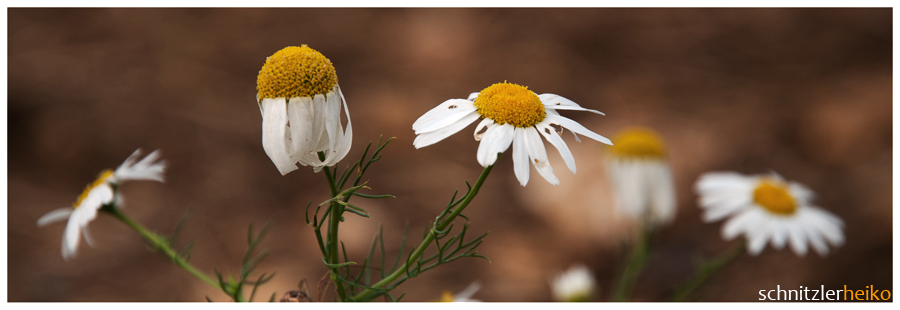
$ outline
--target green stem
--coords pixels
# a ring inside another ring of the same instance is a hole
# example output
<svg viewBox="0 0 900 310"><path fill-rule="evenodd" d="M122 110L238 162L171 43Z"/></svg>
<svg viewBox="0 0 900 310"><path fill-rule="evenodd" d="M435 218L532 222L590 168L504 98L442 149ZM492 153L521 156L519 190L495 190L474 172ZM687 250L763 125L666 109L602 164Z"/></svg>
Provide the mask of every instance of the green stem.
<svg viewBox="0 0 900 310"><path fill-rule="evenodd" d="M692 278L677 288L672 301L685 301L697 289L713 274L722 268L733 262L745 252L745 242L742 240L735 244L728 249L720 253L712 260L701 264Z"/></svg>
<svg viewBox="0 0 900 310"><path fill-rule="evenodd" d="M221 290L222 288L219 283L206 275L192 266L185 260L173 249L165 238L154 233L146 229L139 224L123 214L116 206L102 208L102 210L108 212L134 230L154 245L155 250L164 254L170 258L175 264L200 280L217 289Z"/></svg>
<svg viewBox="0 0 900 310"><path fill-rule="evenodd" d="M613 301L621 302L627 300L634 284L641 273L649 255L649 242L651 233L643 228L638 231L638 236L632 252L631 258L623 272L613 297Z"/></svg>
<svg viewBox="0 0 900 310"><path fill-rule="evenodd" d="M493 165L485 168L472 188L461 203L440 223L431 229L429 233L416 249L412 253L407 261L391 274L371 286L353 297L352 300L357 301L364 301L369 299L374 294L381 291L376 289L382 288L392 283L407 272L409 266L415 262L421 257L425 250L436 237L436 233L435 229L442 231L446 229L467 206L477 194L483 183L492 169ZM500 155L498 153L498 161Z"/></svg>
<svg viewBox="0 0 900 310"><path fill-rule="evenodd" d="M331 202L331 209L330 222L328 227L326 245L329 253L322 253L328 255L328 261L332 264L339 264L338 250L337 246L339 242L338 233L339 224L344 210L343 206L335 202ZM331 271L331 277L332 281L335 285L339 301L346 301L346 294L343 283L337 278L340 272L339 268L329 268ZM334 177L328 167L323 167L331 191L332 197L337 196L339 193L335 183ZM320 151L320 158L323 155Z"/></svg>

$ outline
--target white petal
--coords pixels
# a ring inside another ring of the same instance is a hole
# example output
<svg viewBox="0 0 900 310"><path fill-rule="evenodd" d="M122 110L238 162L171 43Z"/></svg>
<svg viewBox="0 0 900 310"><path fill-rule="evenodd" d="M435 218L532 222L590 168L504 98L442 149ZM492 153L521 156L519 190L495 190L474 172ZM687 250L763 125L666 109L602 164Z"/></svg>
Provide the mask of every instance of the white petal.
<svg viewBox="0 0 900 310"><path fill-rule="evenodd" d="M513 126L508 124L499 125L495 124L488 127L488 130L483 137L476 154L478 162L484 167L491 166L496 162L498 153L505 152L509 147L515 135L515 131Z"/></svg>
<svg viewBox="0 0 900 310"><path fill-rule="evenodd" d="M549 126L549 122L545 119L545 120L536 125L538 132L557 149L569 170L574 174L576 173L576 166L574 157L564 141L561 137L555 130L555 129Z"/></svg>
<svg viewBox="0 0 900 310"><path fill-rule="evenodd" d="M524 186L528 183L530 176L530 171L529 156L526 147L526 140L524 128L515 128L515 136L513 140L513 153L512 153L514 165L514 172L516 177L522 186Z"/></svg>
<svg viewBox="0 0 900 310"><path fill-rule="evenodd" d="M331 151L335 149L336 136L338 135L340 123L340 112L341 106L339 98L332 93L327 98L323 95L315 95L314 100L325 100L325 125L328 141L326 148L322 151L326 151L326 160L331 155Z"/></svg>
<svg viewBox="0 0 900 310"><path fill-rule="evenodd" d="M291 159L286 140L286 130L287 118L286 103L284 98L270 99L263 99L261 104L263 108L263 146L266 153L274 163L281 174L284 175L298 168Z"/></svg>
<svg viewBox="0 0 900 310"><path fill-rule="evenodd" d="M799 256L804 256L807 252L807 247L806 240L807 242L806 234L805 230L801 227L797 225L788 225L789 232L789 237L790 245L793 251Z"/></svg>
<svg viewBox="0 0 900 310"><path fill-rule="evenodd" d="M472 283L462 291L454 296L454 301L470 301L472 296L481 288L481 284L477 281Z"/></svg>
<svg viewBox="0 0 900 310"><path fill-rule="evenodd" d="M824 257L830 252L822 236L816 227L813 226L808 223L796 223L801 224L800 226L805 229L808 239L812 247L819 255Z"/></svg>
<svg viewBox="0 0 900 310"><path fill-rule="evenodd" d="M607 166L610 174L615 195L615 199L619 208L632 218L641 219L645 213L646 199L647 197L642 189L644 188L643 179L639 172L639 168L634 161L623 161L614 159L607 162Z"/></svg>
<svg viewBox="0 0 900 310"><path fill-rule="evenodd" d="M494 124L494 121L488 118L484 118L476 127L476 129L474 133L474 139L477 141L481 141L482 137L483 137L487 130L487 126Z"/></svg>
<svg viewBox="0 0 900 310"><path fill-rule="evenodd" d="M311 141L313 132L312 128L314 121L314 103L307 97L296 97L290 99L287 105L287 115L290 125L290 132L292 145L291 160L296 162L304 154L308 153L316 145L312 144L319 141Z"/></svg>
<svg viewBox="0 0 900 310"><path fill-rule="evenodd" d="M762 252L768 239L769 231L767 226L762 226L760 227L755 227L749 232L753 232L746 234L748 240L747 249L749 254L755 256ZM762 223L764 225L769 224L763 220Z"/></svg>
<svg viewBox="0 0 900 310"><path fill-rule="evenodd" d="M785 221L774 221L771 226L772 232L771 232L773 248L779 250L783 249L786 244L789 237L789 231L786 225Z"/></svg>
<svg viewBox="0 0 900 310"><path fill-rule="evenodd" d="M541 176L550 183L557 186L559 185L559 180L554 174L547 155L546 150L540 137L537 131L534 127L529 127L525 129L525 135L527 143L527 149L533 165Z"/></svg>
<svg viewBox="0 0 900 310"><path fill-rule="evenodd" d="M338 115L338 131L336 136L336 140L334 144L334 149L330 151L331 154L326 155L326 161L321 165L326 166L330 166L335 164L344 158L350 150L352 143L352 123L350 120L349 110L347 106L346 102L340 89L336 85L335 92L339 95L340 101L343 105L346 117L348 121L346 130L344 132L340 122L340 118Z"/></svg>
<svg viewBox="0 0 900 310"><path fill-rule="evenodd" d="M676 200L674 182L669 166L663 162L653 162L649 163L649 175L648 179L651 199L652 218L655 223L668 223L674 219L676 211Z"/></svg>
<svg viewBox="0 0 900 310"><path fill-rule="evenodd" d="M547 118L550 118L551 122L555 122L568 129L574 133L580 134L597 141L608 145L612 145L612 143L609 139L604 137L589 130L583 126L576 122L572 120L562 116L558 115L547 114Z"/></svg>
<svg viewBox="0 0 900 310"><path fill-rule="evenodd" d="M141 151L139 148L129 156L116 170L114 174L115 181L119 182L131 180L152 180L162 182L164 181L164 173L166 165L165 161L155 162L160 158L160 154L159 150L155 150L136 163L134 162L140 155Z"/></svg>
<svg viewBox="0 0 900 310"><path fill-rule="evenodd" d="M558 95L552 94L542 94L538 97L544 105L546 109L561 110L571 110L586 111L602 115L606 115L603 113L595 110L583 108L576 103L568 99Z"/></svg>
<svg viewBox="0 0 900 310"><path fill-rule="evenodd" d="M413 130L417 131L437 119L441 119L448 113L452 113L461 106L474 107L473 103L470 101L462 99L449 99L428 111L415 121L412 127Z"/></svg>
<svg viewBox="0 0 900 310"><path fill-rule="evenodd" d="M455 104L448 105L443 113L438 114L434 117L427 121L422 122L417 128L414 128L416 134L420 134L435 131L454 123L459 120L477 110L475 106L468 100L463 100L457 99L453 101Z"/></svg>
<svg viewBox="0 0 900 310"><path fill-rule="evenodd" d="M480 117L477 113L471 111L471 113L454 123L439 130L418 135L414 141L414 145L417 149L431 145L440 141L462 130Z"/></svg>
<svg viewBox="0 0 900 310"><path fill-rule="evenodd" d="M94 243L93 238L92 238L90 233L89 232L88 226L84 225L86 226L81 227L81 232L86 242L89 246L94 247Z"/></svg>
<svg viewBox="0 0 900 310"><path fill-rule="evenodd" d="M473 92L468 96L467 100L472 101L473 101L477 98L480 93L481 92Z"/></svg>
<svg viewBox="0 0 900 310"><path fill-rule="evenodd" d="M725 240L729 240L733 239L742 233L747 231L747 223L752 221L758 216L751 210L738 214L726 221L722 229L722 235Z"/></svg>
<svg viewBox="0 0 900 310"><path fill-rule="evenodd" d="M76 254L78 245L80 238L81 226L79 222L78 216L71 216L64 231L62 247L62 253L64 260L74 256Z"/></svg>
<svg viewBox="0 0 900 310"><path fill-rule="evenodd" d="M69 217L73 210L73 208L69 207L64 207L51 211L43 216L37 220L37 226L40 227L44 226L48 224L60 221Z"/></svg>

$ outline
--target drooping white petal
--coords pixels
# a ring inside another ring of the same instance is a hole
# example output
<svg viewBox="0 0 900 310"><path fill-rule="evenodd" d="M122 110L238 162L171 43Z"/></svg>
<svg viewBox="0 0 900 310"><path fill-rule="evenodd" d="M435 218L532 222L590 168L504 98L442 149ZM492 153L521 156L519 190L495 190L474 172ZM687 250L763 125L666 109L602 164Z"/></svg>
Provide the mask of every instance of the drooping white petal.
<svg viewBox="0 0 900 310"><path fill-rule="evenodd" d="M538 132L552 145L556 148L563 159L568 169L574 174L576 173L576 166L574 157L562 138L555 130L555 129L549 126L550 122L545 119L544 121L536 125Z"/></svg>
<svg viewBox="0 0 900 310"><path fill-rule="evenodd" d="M287 110L286 106L286 102L284 98L278 98L274 99L266 98L261 103L263 110L263 146L266 153L276 166L280 173L284 175L292 171L298 168L291 159L289 146L286 139Z"/></svg>
<svg viewBox="0 0 900 310"><path fill-rule="evenodd" d="M415 130L415 134L419 134L436 131L453 123L477 110L475 106L469 100L455 100L453 104L447 106L447 111L437 115L429 120L421 123Z"/></svg>
<svg viewBox="0 0 900 310"><path fill-rule="evenodd" d="M335 143L336 150L335 155L329 159L328 166L335 164L344 158L348 154L351 147L353 134L352 129L352 122L350 118L349 111L346 101L339 87L336 85L336 90L340 97L347 120L347 126L343 133L339 135L339 141ZM341 128L339 122L339 129Z"/></svg>
<svg viewBox="0 0 900 310"><path fill-rule="evenodd" d="M559 110L569 110L586 111L602 115L606 115L598 110L587 109L580 106L576 103L568 99L558 95L552 94L542 94L538 96L541 101L544 105L546 109Z"/></svg>
<svg viewBox="0 0 900 310"><path fill-rule="evenodd" d="M49 212L41 217L37 221L37 226L40 227L44 226L48 224L56 222L61 221L69 217L73 210L73 208L69 207L65 207L63 208L59 208Z"/></svg>
<svg viewBox="0 0 900 310"><path fill-rule="evenodd" d="M94 247L94 242L87 225L85 225L81 227L81 232L86 242L90 247Z"/></svg>
<svg viewBox="0 0 900 310"><path fill-rule="evenodd" d="M554 122L568 129L574 133L580 134L597 141L608 145L612 145L612 141L607 138L593 132L576 122L560 115L553 115L548 113L546 118L550 118L551 122Z"/></svg>
<svg viewBox="0 0 900 310"><path fill-rule="evenodd" d="M559 186L559 180L555 175L551 166L543 143L537 131L534 127L525 128L525 134L527 145L527 149L533 165L541 176L550 183L556 186Z"/></svg>
<svg viewBox="0 0 900 310"><path fill-rule="evenodd" d="M456 133L465 128L480 117L476 112L471 112L470 114L455 122L439 130L418 135L414 140L414 145L417 149L431 145L440 141Z"/></svg>
<svg viewBox="0 0 900 310"><path fill-rule="evenodd" d="M414 122L412 129L417 132L426 126L438 119L444 118L446 114L455 112L461 107L466 107L467 110L470 107L474 108L473 102L462 99L449 99L425 113Z"/></svg>
<svg viewBox="0 0 900 310"><path fill-rule="evenodd" d="M326 162L331 153L335 148L336 137L339 133L340 119L340 112L341 106L339 98L332 93L330 93L328 97L321 95L315 95L314 100L325 100L325 127L328 141L327 141L325 149L321 151L326 151Z"/></svg>
<svg viewBox="0 0 900 310"><path fill-rule="evenodd" d="M296 162L300 159L301 155L310 152L318 141L312 141L314 117L314 104L310 97L295 97L290 99L287 105L287 114L290 125L290 131L292 146L291 160Z"/></svg>
<svg viewBox="0 0 900 310"><path fill-rule="evenodd" d="M63 258L67 260L69 258L75 256L80 238L81 227L78 216L72 215L74 216L70 216L64 232L62 246L62 254Z"/></svg>
<svg viewBox="0 0 900 310"><path fill-rule="evenodd" d="M530 169L529 158L524 128L515 128L515 136L513 140L513 154L512 152L514 167L514 174L522 186L524 186L528 183L530 176Z"/></svg>
<svg viewBox="0 0 900 310"><path fill-rule="evenodd" d="M670 222L674 219L676 211L676 200L674 182L669 165L661 161L650 161L647 163L648 175L646 178L648 183L650 193L651 201L650 207L652 211L651 216L652 221L658 224L666 223Z"/></svg>
<svg viewBox="0 0 900 310"><path fill-rule="evenodd" d="M488 130L483 137L477 152L477 161L484 167L492 165L497 161L497 153L505 152L509 147L515 135L514 126L507 124L499 125L495 124L488 127Z"/></svg>
<svg viewBox="0 0 900 310"><path fill-rule="evenodd" d="M629 216L633 218L642 218L643 212L647 197L644 184L643 179L636 162L632 161L611 160L607 162L607 167L612 180L612 184L615 194L614 198L617 206Z"/></svg>
<svg viewBox="0 0 900 310"><path fill-rule="evenodd" d="M476 129L474 133L474 139L477 141L481 141L482 137L483 137L487 130L488 126L494 124L494 121L488 118L484 118L476 127Z"/></svg>

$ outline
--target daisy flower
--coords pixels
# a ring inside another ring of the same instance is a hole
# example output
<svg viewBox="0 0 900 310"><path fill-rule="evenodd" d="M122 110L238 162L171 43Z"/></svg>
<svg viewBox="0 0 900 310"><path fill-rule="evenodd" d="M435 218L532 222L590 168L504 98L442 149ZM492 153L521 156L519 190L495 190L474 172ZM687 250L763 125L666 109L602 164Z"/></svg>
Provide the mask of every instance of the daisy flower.
<svg viewBox="0 0 900 310"><path fill-rule="evenodd" d="M696 190L700 197L699 204L705 211L703 218L707 223L730 217L723 226L722 235L727 241L743 234L747 239L747 249L750 254L757 255L763 250L766 244L770 242L775 249L783 249L787 243L798 256L805 256L810 245L821 257L829 253L828 243L835 247L842 245L844 240L842 219L827 211L811 204L814 194L811 190L796 182L787 182L774 172L766 175L748 176L733 172L712 172L702 175L696 184Z"/></svg>
<svg viewBox="0 0 900 310"><path fill-rule="evenodd" d="M297 169L296 163L306 166L313 166L315 173L324 167L336 164L349 152L352 140L352 128L346 103L339 86L335 69L330 60L317 51L306 46L307 45L287 47L268 57L259 73L257 81L257 98L263 120L263 148L282 175ZM346 132L341 124L341 109L342 105L347 121ZM323 160L318 157L321 151L325 155Z"/></svg>
<svg viewBox="0 0 900 310"><path fill-rule="evenodd" d="M558 185L559 181L553 173L541 136L556 148L572 173L576 172L574 157L560 135L564 127L576 134L581 134L602 143L611 144L610 140L589 130L575 121L559 115L558 110L569 110L586 111L604 115L599 111L583 108L574 102L560 96L552 94L537 95L526 87L505 82L492 85L477 93L472 93L468 99L450 99L422 115L412 126L417 136L413 143L416 148L422 148L438 142L458 132L477 120L481 120L477 125L474 135L475 140L480 142L476 156L479 163L484 167L494 165L498 153L505 152L512 144L513 150L514 172L521 185L525 186L529 179L530 170L529 163L533 165L539 174L551 184ZM575 134L576 141L580 141Z"/></svg>
<svg viewBox="0 0 900 310"><path fill-rule="evenodd" d="M480 282L475 281L459 293L455 295L450 292L446 290L442 292L442 298L438 301L443 302L481 302L481 300L471 299L474 294L477 293L481 286Z"/></svg>
<svg viewBox="0 0 900 310"><path fill-rule="evenodd" d="M559 275L552 283L552 293L555 300L565 302L582 302L590 300L592 294L595 288L596 281L590 271L583 264L578 264L573 266L565 272Z"/></svg>
<svg viewBox="0 0 900 310"><path fill-rule="evenodd" d="M617 205L620 211L653 227L670 222L674 218L676 209L676 200L672 173L666 159L666 150L662 139L652 130L644 128L630 128L621 132L614 140L615 144L610 147L606 162L609 174L616 195Z"/></svg>
<svg viewBox="0 0 900 310"><path fill-rule="evenodd" d="M90 246L94 246L88 230L87 225L96 218L98 212L103 206L115 203L115 207L121 207L121 200L116 194L116 187L122 182L134 180L150 180L164 182L163 174L166 166L165 161L159 161L159 151L154 151L139 161L140 150L136 150L115 171L107 169L101 172L97 179L85 188L72 207L67 207L54 210L38 219L37 224L40 227L68 218L62 241L62 255L65 260L75 256L81 235Z"/></svg>

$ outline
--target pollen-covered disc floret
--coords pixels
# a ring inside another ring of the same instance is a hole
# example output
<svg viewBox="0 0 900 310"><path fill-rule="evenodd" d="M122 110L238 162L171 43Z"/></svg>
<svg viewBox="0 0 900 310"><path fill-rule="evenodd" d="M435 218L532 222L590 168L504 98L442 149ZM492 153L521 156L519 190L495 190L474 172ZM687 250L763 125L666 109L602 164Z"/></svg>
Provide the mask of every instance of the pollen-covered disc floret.
<svg viewBox="0 0 900 310"><path fill-rule="evenodd" d="M534 167L543 178L553 185L558 185L559 181L554 174L548 160L548 156L541 137L557 149L571 172L576 173L574 157L566 144L560 135L563 128L569 129L578 141L578 133L605 144L612 144L610 140L591 131L575 121L560 115L557 111L562 110L587 111L603 115L599 111L583 108L570 100L554 94L545 94L537 95L526 87L505 82L492 85L477 93L473 93L466 99L450 99L427 112L414 122L412 127L417 136L413 143L416 148L421 148L438 142L460 131L475 121L479 121L474 134L475 140L480 142L476 155L477 162L484 167L493 166L498 157L498 153L503 153L512 146L513 152L514 172L521 185L526 186L530 176L530 166Z"/></svg>
<svg viewBox="0 0 900 310"><path fill-rule="evenodd" d="M258 99L269 98L277 98L312 97L318 94L324 95L332 91L338 83L336 71L330 60L317 51L304 44L299 47L294 46L286 47L267 58L265 63L259 73L257 81Z"/></svg>
<svg viewBox="0 0 900 310"><path fill-rule="evenodd" d="M766 175L744 175L732 172L711 172L701 176L696 185L696 190L700 197L699 204L705 211L703 215L705 221L710 222L728 218L722 228L722 235L727 241L742 235L747 241L747 251L752 255L758 255L769 242L776 249L782 249L788 244L797 255L804 256L810 247L820 255L825 257L829 252L829 243L833 248L844 243L843 221L833 214L812 204L814 193L800 183L786 181L774 172Z"/></svg>
<svg viewBox="0 0 900 310"><path fill-rule="evenodd" d="M502 125L507 123L517 127L524 128L533 126L539 123L545 118L546 114L544 106L539 97L534 92L530 91L527 87L504 82L491 85L480 92L474 103L480 116L493 120L497 124Z"/></svg>
<svg viewBox="0 0 900 310"><path fill-rule="evenodd" d="M787 185L777 180L763 179L753 192L753 200L759 205L772 213L782 215L790 215L796 212L796 203L788 191Z"/></svg>
<svg viewBox="0 0 900 310"><path fill-rule="evenodd" d="M616 142L610 147L610 151L613 155L625 158L665 158L666 154L666 150L662 139L654 132L650 130L642 128L632 128L622 132L612 141Z"/></svg>

